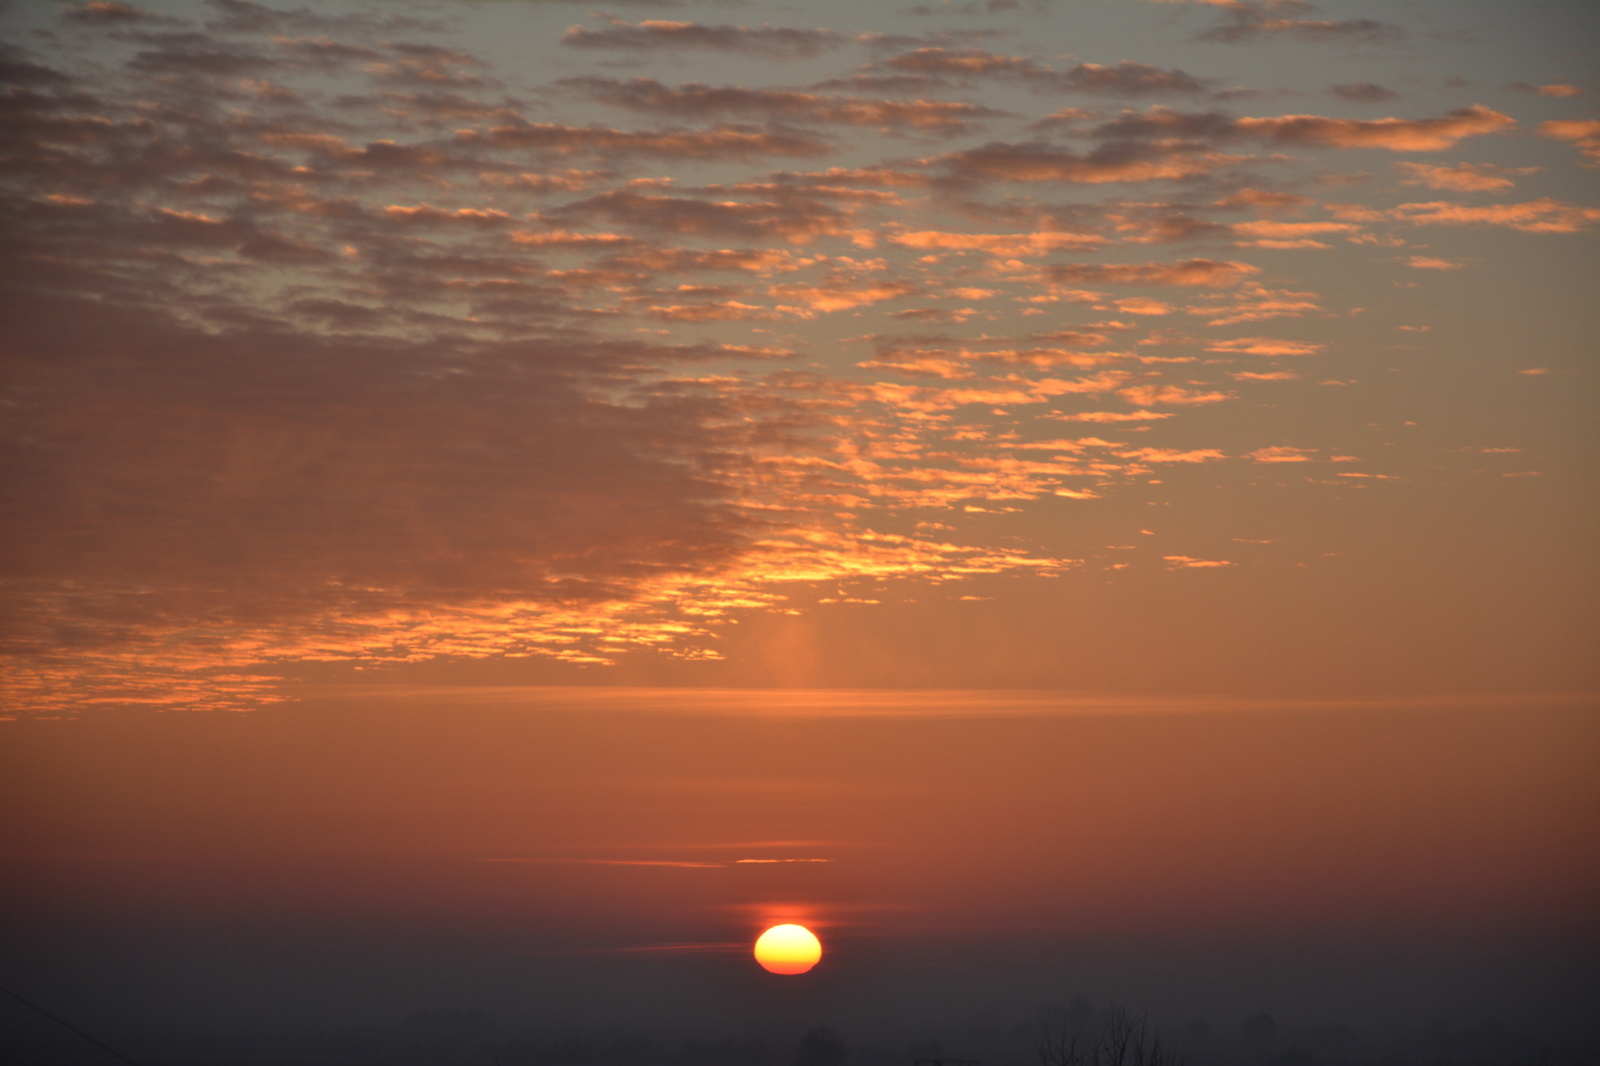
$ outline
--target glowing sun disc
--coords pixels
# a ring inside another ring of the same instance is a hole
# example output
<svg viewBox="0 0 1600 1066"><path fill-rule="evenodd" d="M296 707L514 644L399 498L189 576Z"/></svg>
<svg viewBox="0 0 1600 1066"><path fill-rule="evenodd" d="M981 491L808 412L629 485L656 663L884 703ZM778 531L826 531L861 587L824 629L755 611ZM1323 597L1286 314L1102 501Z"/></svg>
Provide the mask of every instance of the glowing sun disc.
<svg viewBox="0 0 1600 1066"><path fill-rule="evenodd" d="M754 946L754 955L759 964L769 972L790 975L808 972L819 961L822 951L820 941L811 931L800 925L785 924L769 928L759 937Z"/></svg>

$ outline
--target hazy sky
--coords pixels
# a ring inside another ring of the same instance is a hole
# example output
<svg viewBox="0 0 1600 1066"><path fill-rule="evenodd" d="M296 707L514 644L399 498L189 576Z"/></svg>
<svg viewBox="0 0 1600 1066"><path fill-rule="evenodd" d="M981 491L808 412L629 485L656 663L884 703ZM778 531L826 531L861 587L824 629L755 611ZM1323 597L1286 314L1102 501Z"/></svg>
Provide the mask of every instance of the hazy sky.
<svg viewBox="0 0 1600 1066"><path fill-rule="evenodd" d="M1577 0L906 0L407 0L0 1L0 348L3 354L0 685L15 974L105 1019L383 1015L402 1006L562 1003L569 1019L890 1016L955 1018L982 997L1001 1017L1083 989L1186 1015L1259 1009L1420 1018L1491 1001L1530 1021L1577 1018L1566 960L1596 941L1596 522L1597 6ZM746 942L764 922L806 919L833 945L806 1000L748 1000Z"/></svg>

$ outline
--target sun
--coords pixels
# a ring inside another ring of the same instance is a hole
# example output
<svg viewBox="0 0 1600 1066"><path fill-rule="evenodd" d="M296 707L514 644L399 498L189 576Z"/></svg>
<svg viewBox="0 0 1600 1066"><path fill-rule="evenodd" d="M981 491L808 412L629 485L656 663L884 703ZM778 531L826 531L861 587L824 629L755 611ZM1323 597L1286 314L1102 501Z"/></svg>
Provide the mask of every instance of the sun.
<svg viewBox="0 0 1600 1066"><path fill-rule="evenodd" d="M805 973L814 967L821 957L822 947L817 937L802 925L784 924L768 928L755 942L754 955L759 964L769 972L788 975Z"/></svg>

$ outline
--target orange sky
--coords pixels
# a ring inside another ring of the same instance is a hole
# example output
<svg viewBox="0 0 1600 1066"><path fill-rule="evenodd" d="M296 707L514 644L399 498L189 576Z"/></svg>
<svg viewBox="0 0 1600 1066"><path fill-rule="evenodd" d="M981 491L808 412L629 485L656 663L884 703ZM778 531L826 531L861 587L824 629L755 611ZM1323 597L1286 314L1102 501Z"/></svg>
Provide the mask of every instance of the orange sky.
<svg viewBox="0 0 1600 1066"><path fill-rule="evenodd" d="M43 0L0 6L0 291L5 507L0 510L0 741L16 965L72 1001L63 973L90 974L78 1005L129 1019L203 989L218 1013L317 999L239 991L269 974L347 974L353 1003L505 1000L519 966L586 1018L605 1013L605 989L673 987L613 1013L725 1008L762 924L805 920L830 944L810 1001L761 1001L774 1019L875 1009L870 984L952 1002L991 979L1040 1004L1093 988L1181 1011L1242 1010L1315 973L1350 992L1360 965L1295 966L1295 953L1367 944L1406 1013L1506 999L1556 1018L1575 986L1553 962L1537 991L1513 978L1595 936L1595 279L1600 143L1591 5L1450 0L949 0L914 2L347 0ZM1481 952L1456 994L1388 954L1390 940ZM119 1000L129 959L188 975ZM1281 1010L1358 1001L1304 985ZM1227 946L1230 978L1208 989L1206 944ZM426 959L461 951L457 986Z"/></svg>
<svg viewBox="0 0 1600 1066"><path fill-rule="evenodd" d="M1080 994L1138 1002L1174 1021L1260 1012L1374 1028L1433 1016L1570 1026L1584 986L1572 970L1595 937L1595 716L1588 701L1467 699L1407 703L1068 699L1053 694L729 691L709 699L690 690L414 689L373 698L325 697L245 716L118 713L10 726L5 826L11 966L58 1000L136 1032L134 1018L260 1026L387 1019L421 1004L474 1005L553 1034L600 1021L733 1032L829 1021L859 1039L894 1020L929 1035L983 1007L1013 1020L1052 998ZM813 982L784 991L760 982L748 947L764 926L804 921L827 945Z"/></svg>

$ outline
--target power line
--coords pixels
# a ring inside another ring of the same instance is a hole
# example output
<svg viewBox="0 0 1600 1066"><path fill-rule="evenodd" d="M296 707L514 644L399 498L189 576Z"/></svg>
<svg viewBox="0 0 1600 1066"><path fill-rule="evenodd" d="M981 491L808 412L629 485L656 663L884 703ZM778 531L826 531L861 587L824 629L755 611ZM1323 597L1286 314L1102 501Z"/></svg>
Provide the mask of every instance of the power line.
<svg viewBox="0 0 1600 1066"><path fill-rule="evenodd" d="M128 1066L142 1066L139 1062L115 1050L71 1023L7 988L0 986L0 991L19 1003L68 1030Z"/></svg>

